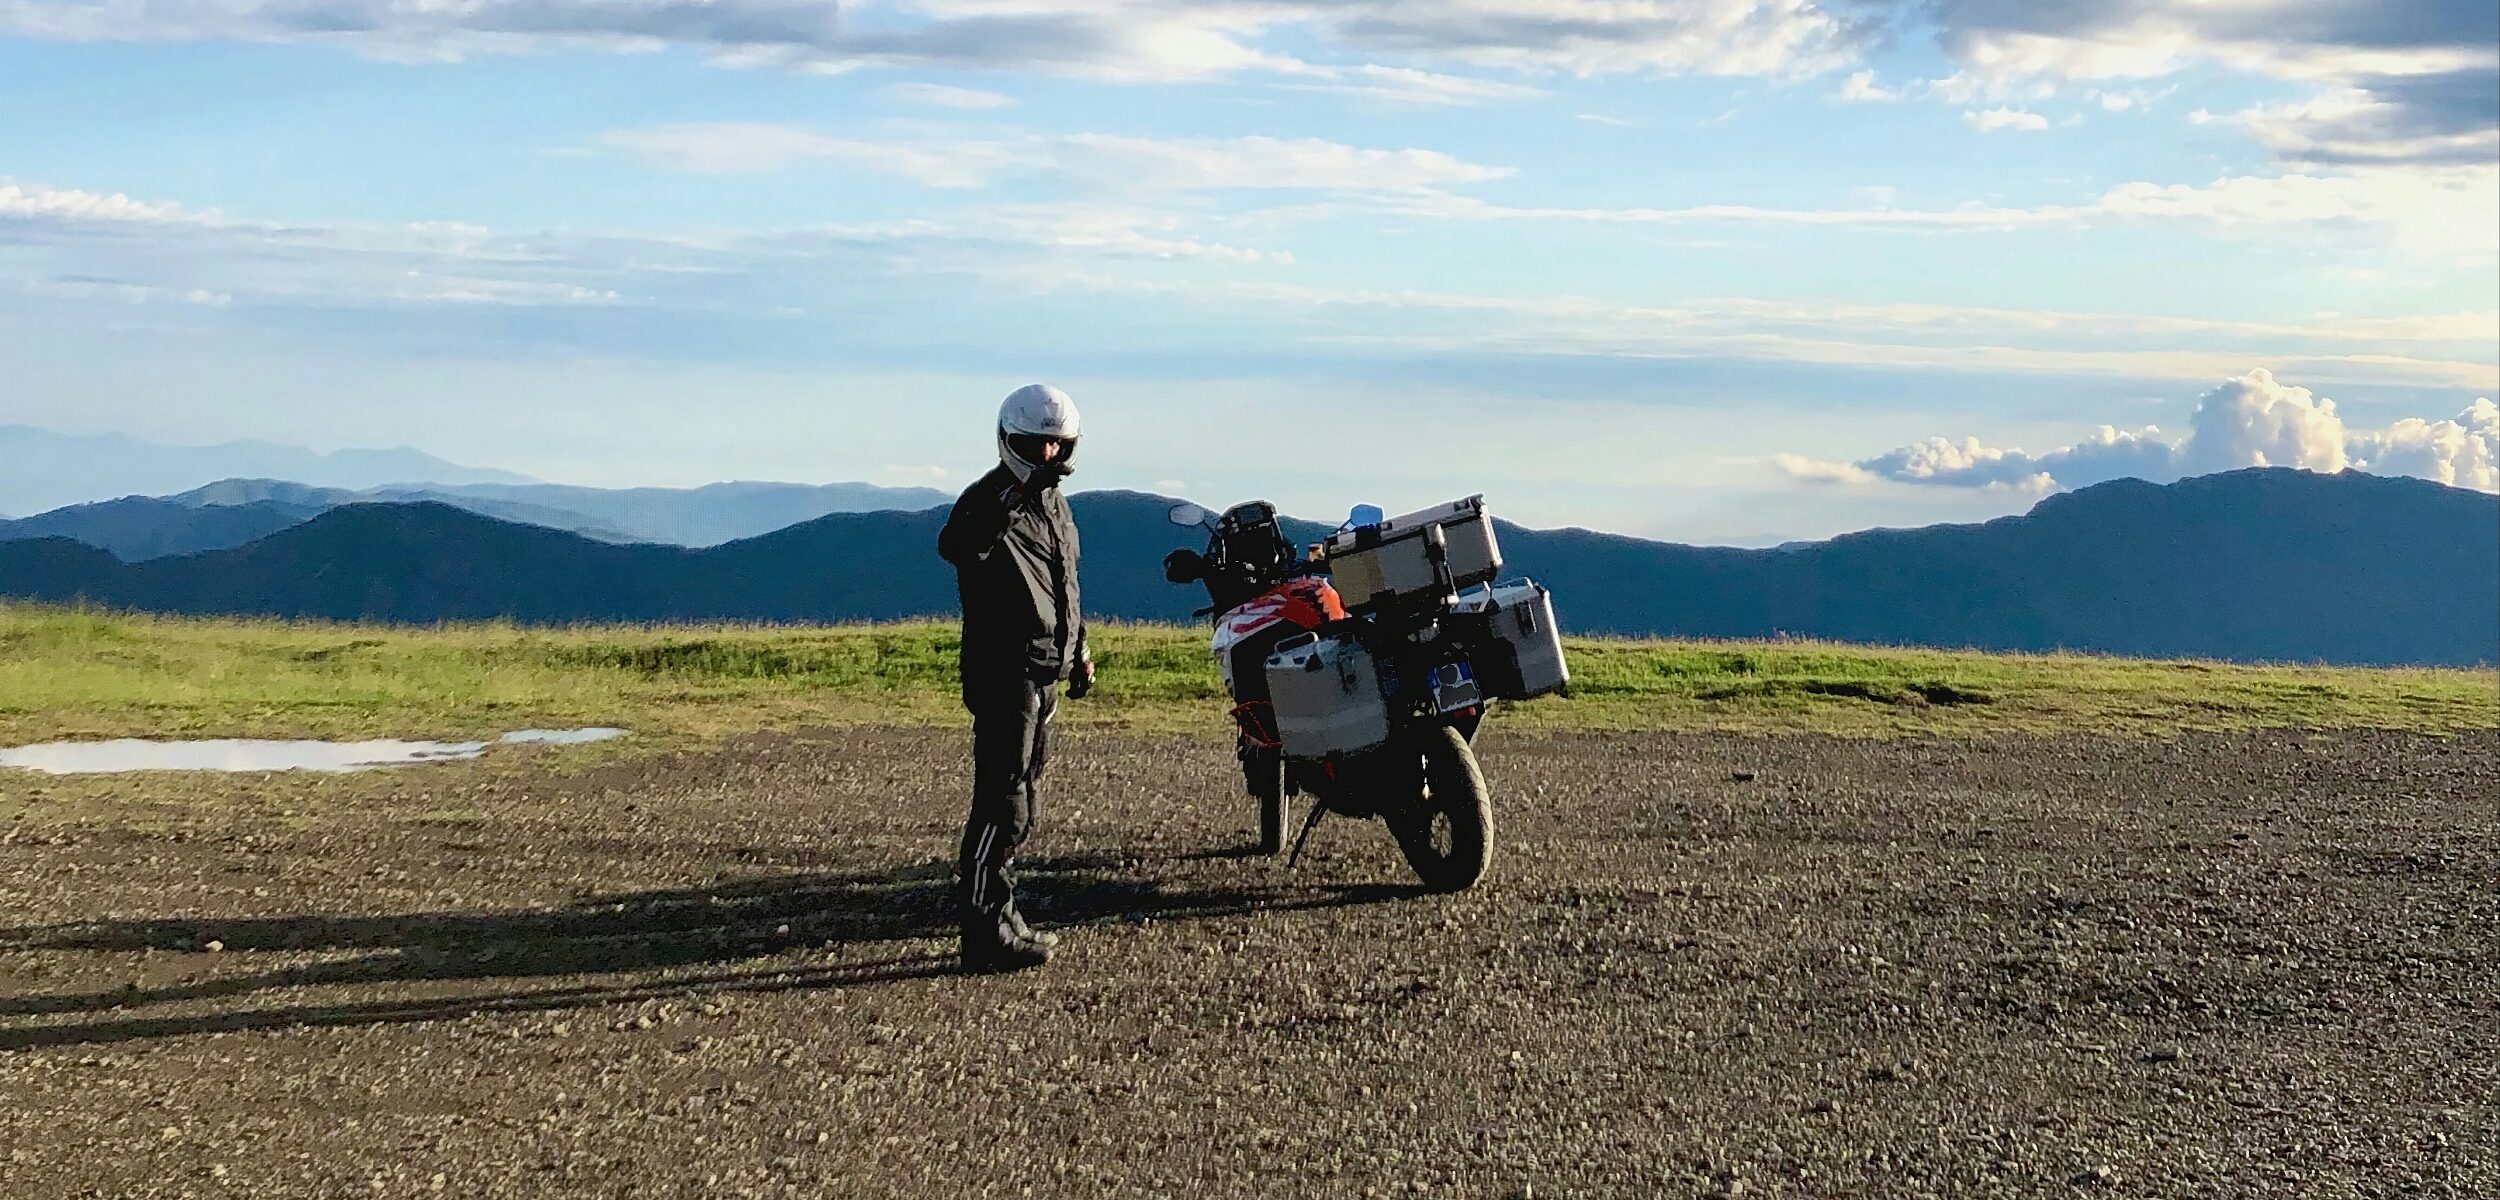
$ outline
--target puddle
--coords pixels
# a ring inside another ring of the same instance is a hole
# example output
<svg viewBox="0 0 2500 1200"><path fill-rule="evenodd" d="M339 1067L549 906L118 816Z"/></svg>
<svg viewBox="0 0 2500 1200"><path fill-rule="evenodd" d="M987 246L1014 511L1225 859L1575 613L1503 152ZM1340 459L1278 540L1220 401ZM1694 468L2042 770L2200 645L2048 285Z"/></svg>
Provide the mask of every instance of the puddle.
<svg viewBox="0 0 2500 1200"><path fill-rule="evenodd" d="M15 767L56 774L118 772L141 770L284 771L344 772L380 767L477 758L493 744L582 744L623 736L626 731L609 727L571 730L522 730L504 735L494 742L437 742L384 739L349 742L298 740L217 739L184 741L120 740L47 743L0 750L0 767Z"/></svg>

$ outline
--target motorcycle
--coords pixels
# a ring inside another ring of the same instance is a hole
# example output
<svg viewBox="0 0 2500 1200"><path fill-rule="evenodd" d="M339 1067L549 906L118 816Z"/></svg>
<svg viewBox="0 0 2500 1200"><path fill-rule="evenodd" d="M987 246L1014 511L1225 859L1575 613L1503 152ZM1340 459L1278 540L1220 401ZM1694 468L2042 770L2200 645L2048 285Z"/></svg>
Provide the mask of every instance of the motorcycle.
<svg viewBox="0 0 2500 1200"><path fill-rule="evenodd" d="M1206 531L1204 550L1175 549L1163 562L1168 582L1204 585L1211 603L1194 614L1214 618L1210 645L1229 696L1244 787L1259 804L1259 851L1281 853L1295 796L1311 804L1294 844L1293 862L1323 814L1382 821L1425 886L1452 892L1473 886L1486 870L1493 832L1489 789L1472 748L1489 695L1478 683L1477 660L1493 650L1515 667L1517 656L1501 645L1482 599L1471 609L1457 597L1463 583L1489 583L1500 562L1478 497L1444 507L1463 531L1456 554L1444 524L1405 516L1392 541L1410 551L1403 580L1385 581L1370 558L1391 526L1376 507L1358 505L1330 539L1299 552L1284 535L1272 504L1253 500L1217 514L1190 503L1170 510L1172 523ZM1333 577L1338 567L1361 578L1365 591L1350 606Z"/></svg>

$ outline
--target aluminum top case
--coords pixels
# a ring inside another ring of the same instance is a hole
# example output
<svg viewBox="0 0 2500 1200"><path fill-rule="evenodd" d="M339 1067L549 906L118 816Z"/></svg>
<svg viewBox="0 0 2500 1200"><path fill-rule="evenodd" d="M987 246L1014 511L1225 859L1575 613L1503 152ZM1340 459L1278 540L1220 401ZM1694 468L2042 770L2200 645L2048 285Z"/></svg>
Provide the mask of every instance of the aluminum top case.
<svg viewBox="0 0 2500 1200"><path fill-rule="evenodd" d="M1503 564L1491 521L1480 494L1385 520L1381 523L1334 534L1323 545L1331 582L1350 612L1365 612L1394 605L1430 601L1457 589L1489 582L1499 575ZM1427 531L1437 525L1444 533L1449 580L1438 580L1428 553Z"/></svg>

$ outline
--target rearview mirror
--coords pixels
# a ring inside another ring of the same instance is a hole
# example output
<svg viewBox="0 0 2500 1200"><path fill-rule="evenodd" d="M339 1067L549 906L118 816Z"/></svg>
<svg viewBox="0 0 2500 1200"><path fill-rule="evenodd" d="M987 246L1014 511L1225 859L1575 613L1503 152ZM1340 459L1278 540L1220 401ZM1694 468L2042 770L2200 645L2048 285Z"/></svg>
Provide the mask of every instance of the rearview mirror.
<svg viewBox="0 0 2500 1200"><path fill-rule="evenodd" d="M1168 516L1171 523L1181 526L1203 526L1209 514L1208 510L1193 503L1182 503L1169 510Z"/></svg>
<svg viewBox="0 0 2500 1200"><path fill-rule="evenodd" d="M1351 507L1345 523L1340 527L1341 531L1380 525L1385 519L1384 511L1379 506L1368 504L1358 504Z"/></svg>
<svg viewBox="0 0 2500 1200"><path fill-rule="evenodd" d="M1205 577L1205 562L1198 553L1181 548L1167 555L1163 563L1164 574L1167 581L1176 584L1193 583Z"/></svg>

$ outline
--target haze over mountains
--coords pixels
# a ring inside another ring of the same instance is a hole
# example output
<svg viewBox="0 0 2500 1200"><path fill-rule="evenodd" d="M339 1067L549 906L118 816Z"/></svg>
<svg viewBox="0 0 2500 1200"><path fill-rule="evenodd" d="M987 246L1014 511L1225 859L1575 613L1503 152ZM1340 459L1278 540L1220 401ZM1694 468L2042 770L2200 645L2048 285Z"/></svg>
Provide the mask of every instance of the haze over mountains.
<svg viewBox="0 0 2500 1200"><path fill-rule="evenodd" d="M1569 631L1719 637L1795 636L2015 650L2077 649L2136 655L2397 664L2479 664L2500 660L2500 497L2401 477L2248 469L2161 485L2125 480L2047 497L2026 514L1980 524L1872 531L1779 550L1684 546L1581 531L1499 526L1510 577L1534 577L1556 589L1559 617ZM612 543L424 500L340 506L231 549L126 564L105 549L55 536L0 543L0 595L174 612L258 614L412 622L501 617L529 622L702 620L835 621L946 614L955 608L952 575L932 551L943 508L835 513L713 548ZM1186 622L1204 594L1160 579L1161 555L1197 538L1167 522L1168 497L1107 490L1071 496L1084 535L1087 608L1097 616ZM1295 521L1293 537L1316 539L1321 525ZM238 506L283 504L275 493Z"/></svg>
<svg viewBox="0 0 2500 1200"><path fill-rule="evenodd" d="M950 502L952 496L927 488L891 488L865 484L723 483L688 489L603 489L557 485L415 485L348 490L261 479L231 479L165 497L135 496L67 507L0 523L0 541L59 536L97 546L129 562L232 548L348 504L434 502L514 523L564 530L605 542L647 542L702 546L755 536L833 512L925 508Z"/></svg>
<svg viewBox="0 0 2500 1200"><path fill-rule="evenodd" d="M365 488L388 484L528 483L529 478L511 472L459 465L410 448L319 451L259 441L237 441L205 446L169 445L120 434L76 435L21 425L0 425L0 512L0 516L25 516L65 506L135 495L167 495L228 478L285 479L316 487Z"/></svg>

